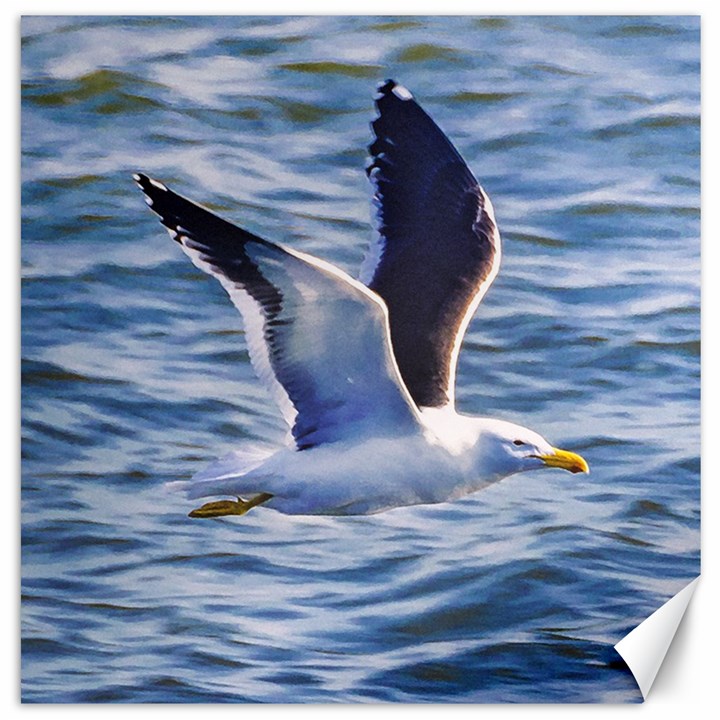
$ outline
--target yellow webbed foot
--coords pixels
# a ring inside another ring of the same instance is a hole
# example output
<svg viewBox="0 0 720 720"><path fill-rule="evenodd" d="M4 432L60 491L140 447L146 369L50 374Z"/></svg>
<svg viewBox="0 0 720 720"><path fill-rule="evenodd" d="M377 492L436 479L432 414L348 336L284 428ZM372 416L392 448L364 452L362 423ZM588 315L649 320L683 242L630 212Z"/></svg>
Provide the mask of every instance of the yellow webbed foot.
<svg viewBox="0 0 720 720"><path fill-rule="evenodd" d="M243 515L253 508L269 500L274 495L267 493L261 493L247 501L240 498L236 501L223 500L210 502L205 504L189 513L189 517L196 518L211 518L232 515Z"/></svg>

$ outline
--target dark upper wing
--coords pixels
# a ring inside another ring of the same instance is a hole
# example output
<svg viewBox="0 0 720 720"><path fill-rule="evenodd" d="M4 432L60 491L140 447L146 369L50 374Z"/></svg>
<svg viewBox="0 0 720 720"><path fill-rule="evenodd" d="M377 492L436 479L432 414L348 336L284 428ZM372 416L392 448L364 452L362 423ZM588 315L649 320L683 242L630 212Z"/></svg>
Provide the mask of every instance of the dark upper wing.
<svg viewBox="0 0 720 720"><path fill-rule="evenodd" d="M375 188L378 237L366 260L361 279L384 299L388 307L393 351L404 381L417 406L436 407L454 401L454 385L457 357L466 328L478 304L497 273L500 259L500 239L490 201L450 141L404 87L389 81L380 88L376 103L379 116L372 124L376 139L370 147L372 159L368 171Z"/></svg>
<svg viewBox="0 0 720 720"><path fill-rule="evenodd" d="M256 373L266 382L287 421L299 450L361 434L396 432L417 428L416 411L399 377L389 346L386 310L381 300L360 283L326 262L272 244L224 220L141 173L135 177L150 206L196 266L218 279L245 320L247 343Z"/></svg>

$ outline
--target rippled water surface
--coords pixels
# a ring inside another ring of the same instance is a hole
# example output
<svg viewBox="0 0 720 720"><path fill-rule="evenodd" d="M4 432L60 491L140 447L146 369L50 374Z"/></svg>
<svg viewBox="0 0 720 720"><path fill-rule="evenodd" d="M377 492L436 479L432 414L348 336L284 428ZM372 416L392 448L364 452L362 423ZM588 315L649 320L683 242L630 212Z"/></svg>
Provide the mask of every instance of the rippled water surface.
<svg viewBox="0 0 720 720"><path fill-rule="evenodd" d="M639 691L611 646L699 572L699 22L691 18L55 18L34 17L22 22L22 471L22 690L25 701L296 701L639 701ZM320 256L355 274L371 233L370 190L364 171L374 88L386 76L406 84L456 143L493 200L504 241L504 267L469 328L457 376L460 409L521 422L589 459L589 477L549 471L517 476L459 502L346 519L289 517L261 508L242 518L191 522L188 501L163 490L164 482L187 478L209 461L246 441L283 440L283 423L249 366L240 319L218 285L191 266L145 206L129 175L143 169L262 236Z"/></svg>

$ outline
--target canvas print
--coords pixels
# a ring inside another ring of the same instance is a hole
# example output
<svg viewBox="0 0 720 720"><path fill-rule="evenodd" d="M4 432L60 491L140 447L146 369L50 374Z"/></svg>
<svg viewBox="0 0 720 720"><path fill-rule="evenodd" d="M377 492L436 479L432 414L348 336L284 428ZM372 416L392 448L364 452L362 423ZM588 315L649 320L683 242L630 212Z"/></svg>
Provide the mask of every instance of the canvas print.
<svg viewBox="0 0 720 720"><path fill-rule="evenodd" d="M25 17L22 22L22 699L27 702L442 703L639 702L645 693L613 646L699 574L699 18L689 17L107 17Z"/></svg>

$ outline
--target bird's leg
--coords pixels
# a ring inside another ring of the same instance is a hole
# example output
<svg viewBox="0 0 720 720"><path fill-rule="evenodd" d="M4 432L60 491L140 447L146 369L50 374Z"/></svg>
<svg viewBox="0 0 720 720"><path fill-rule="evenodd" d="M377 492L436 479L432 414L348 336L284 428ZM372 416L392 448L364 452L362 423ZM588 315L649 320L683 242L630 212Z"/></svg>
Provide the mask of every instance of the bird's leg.
<svg viewBox="0 0 720 720"><path fill-rule="evenodd" d="M269 493L261 493L248 500L244 500L238 496L238 501L231 501L227 500L210 502L205 504L189 513L189 517L198 518L210 518L231 515L243 515L253 508L271 499L273 495Z"/></svg>

